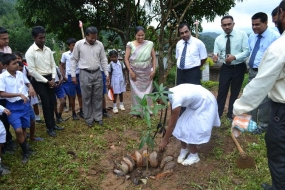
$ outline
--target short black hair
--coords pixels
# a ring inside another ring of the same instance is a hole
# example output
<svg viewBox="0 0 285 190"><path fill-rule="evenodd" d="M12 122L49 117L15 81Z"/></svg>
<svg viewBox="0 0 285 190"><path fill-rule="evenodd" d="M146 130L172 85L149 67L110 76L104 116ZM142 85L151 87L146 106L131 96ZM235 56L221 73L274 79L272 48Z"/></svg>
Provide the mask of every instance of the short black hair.
<svg viewBox="0 0 285 190"><path fill-rule="evenodd" d="M230 15L226 15L221 18L221 22L225 19L232 19L230 20L234 21L233 17Z"/></svg>
<svg viewBox="0 0 285 190"><path fill-rule="evenodd" d="M264 23L268 21L268 17L266 13L262 12L259 12L255 14L250 18L253 20L260 19L261 22Z"/></svg>
<svg viewBox="0 0 285 190"><path fill-rule="evenodd" d="M135 29L135 34L136 34L140 31L146 32L145 31L145 30L143 26L137 26Z"/></svg>
<svg viewBox="0 0 285 190"><path fill-rule="evenodd" d="M45 31L44 27L40 26L35 26L32 30L32 35L33 37L37 37L40 33L44 33L43 34L47 32Z"/></svg>
<svg viewBox="0 0 285 190"><path fill-rule="evenodd" d="M85 36L88 36L90 34L98 34L98 31L96 27L91 26L85 29Z"/></svg>
<svg viewBox="0 0 285 190"><path fill-rule="evenodd" d="M118 52L115 50L111 50L109 53L109 57L110 57L114 55L116 55L118 58Z"/></svg>
<svg viewBox="0 0 285 190"><path fill-rule="evenodd" d="M1 61L3 65L9 65L11 61L18 59L17 58L14 54L6 53L3 55L2 54Z"/></svg>
<svg viewBox="0 0 285 190"><path fill-rule="evenodd" d="M17 51L13 52L14 55L15 53L15 55L20 57L22 59L23 58L21 53Z"/></svg>
<svg viewBox="0 0 285 190"><path fill-rule="evenodd" d="M76 43L76 39L74 38L68 38L66 42L68 46L69 45L73 43Z"/></svg>
<svg viewBox="0 0 285 190"><path fill-rule="evenodd" d="M8 32L5 28L1 27L0 28L0 34L8 34Z"/></svg>
<svg viewBox="0 0 285 190"><path fill-rule="evenodd" d="M20 61L16 62L18 63L20 67L24 67L24 64Z"/></svg>
<svg viewBox="0 0 285 190"><path fill-rule="evenodd" d="M277 8L274 8L271 14L272 17L277 16L279 6L275 7Z"/></svg>
<svg viewBox="0 0 285 190"><path fill-rule="evenodd" d="M188 26L187 27L190 31L190 26L186 23L182 23L178 26L178 30L184 27L184 26Z"/></svg>
<svg viewBox="0 0 285 190"><path fill-rule="evenodd" d="M284 12L285 10L285 0L282 0L279 5L278 12L279 10L280 7Z"/></svg>

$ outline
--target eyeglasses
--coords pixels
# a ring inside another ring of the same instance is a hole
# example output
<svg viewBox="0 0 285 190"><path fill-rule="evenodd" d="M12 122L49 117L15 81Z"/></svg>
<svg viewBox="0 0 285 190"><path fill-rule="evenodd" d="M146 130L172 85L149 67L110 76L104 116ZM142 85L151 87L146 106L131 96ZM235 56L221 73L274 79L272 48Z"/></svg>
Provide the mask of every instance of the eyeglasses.
<svg viewBox="0 0 285 190"><path fill-rule="evenodd" d="M223 27L230 26L234 23L229 23L227 24L222 24Z"/></svg>

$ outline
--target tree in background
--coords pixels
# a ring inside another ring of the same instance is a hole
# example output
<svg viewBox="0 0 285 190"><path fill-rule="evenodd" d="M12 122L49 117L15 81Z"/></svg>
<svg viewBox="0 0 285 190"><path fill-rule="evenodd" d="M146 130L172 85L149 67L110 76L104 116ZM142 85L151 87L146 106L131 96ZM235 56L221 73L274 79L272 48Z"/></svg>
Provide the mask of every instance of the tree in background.
<svg viewBox="0 0 285 190"><path fill-rule="evenodd" d="M107 31L108 36L102 36L102 32L99 37L102 42L103 40L105 46L114 45L120 41L115 39L119 36L124 48L126 44L134 35L132 31L137 25L147 25L152 20L146 13L144 8L140 6L140 0L136 4L135 0L84 0L80 1L66 0L18 0L16 7L25 24L30 27L37 25L42 25L48 30L58 35L59 39L64 41L71 36L81 40L82 36L78 26L79 19L83 22L85 27L92 25L97 27L100 33L102 30Z"/></svg>
<svg viewBox="0 0 285 190"><path fill-rule="evenodd" d="M108 37L100 36L100 39L106 39L107 43L103 43L108 46L114 47L116 41L116 37L120 37L124 48L127 42L131 40L134 35L133 30L137 25L148 26L152 19L155 19L158 25L154 27L149 27L147 31L147 38L155 42L155 48L158 53L159 83L164 82L171 68L175 65L174 54L175 45L179 39L177 27L182 22L186 22L191 26L193 34L194 25L193 23L197 20L201 22L204 17L209 21L213 21L216 15L220 16L226 14L228 10L235 5L235 0L201 0L197 1L191 0L147 0L143 3L139 0L84 0L80 1L66 0L18 0L17 5L17 9L25 24L31 27L37 25L42 25L48 30L59 35L59 39L64 40L69 37L73 36L80 40L81 36L77 21L81 20L86 26L93 25L97 27L99 31L105 30L110 32ZM166 68L164 68L163 58L167 56L167 61ZM199 25L199 31L202 30L201 25Z"/></svg>
<svg viewBox="0 0 285 190"><path fill-rule="evenodd" d="M31 44L32 42L31 31L29 28L25 27L20 17L19 17L18 13L15 9L15 6L13 1L7 2L9 1L0 0L0 18L1 18L0 22L0 26L6 28L9 33L9 40L10 38L9 46L13 49L11 50L16 51L25 52Z"/></svg>
<svg viewBox="0 0 285 190"><path fill-rule="evenodd" d="M197 1L191 0L148 0L147 2L149 6L150 12L154 14L153 16L158 23L157 27L150 27L156 37L158 55L159 79L159 83L164 82L171 68L175 65L176 61L174 57L176 44L180 38L178 32L178 27L180 23L184 22L188 23L191 29L191 33L195 35L195 29L194 22L199 21L200 23L204 17L208 21L213 21L216 16L221 16L227 13L229 9L235 5L235 0L214 0L210 1L206 0L201 0ZM163 57L167 57L167 61L166 68L163 62ZM202 31L201 25L199 25L199 31Z"/></svg>

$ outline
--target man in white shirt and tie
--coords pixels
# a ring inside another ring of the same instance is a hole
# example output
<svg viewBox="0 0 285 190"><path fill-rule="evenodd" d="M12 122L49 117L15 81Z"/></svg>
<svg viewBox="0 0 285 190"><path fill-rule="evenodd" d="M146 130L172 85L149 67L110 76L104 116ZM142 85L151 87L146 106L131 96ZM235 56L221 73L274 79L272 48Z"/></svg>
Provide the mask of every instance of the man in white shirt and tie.
<svg viewBox="0 0 285 190"><path fill-rule="evenodd" d="M177 70L177 80L176 85L187 83L196 84L200 85L201 83L201 74L200 67L202 67L205 62L207 58L207 51L203 42L200 40L191 36L190 26L186 23L181 23L178 28L181 39L177 44L176 47Z"/></svg>
<svg viewBox="0 0 285 190"><path fill-rule="evenodd" d="M252 16L252 25L253 33L249 37L249 49L251 53L250 56L248 66L249 64L249 72L248 83L257 75L259 66L265 51L275 40L279 38L280 34L276 31L271 29L267 27L268 21L268 15L262 12L258 12ZM253 110L249 113L254 121L257 122L259 127L252 133L256 134L260 134L266 130L268 125L269 118L270 112L270 104L269 106L270 99L266 96L258 108Z"/></svg>

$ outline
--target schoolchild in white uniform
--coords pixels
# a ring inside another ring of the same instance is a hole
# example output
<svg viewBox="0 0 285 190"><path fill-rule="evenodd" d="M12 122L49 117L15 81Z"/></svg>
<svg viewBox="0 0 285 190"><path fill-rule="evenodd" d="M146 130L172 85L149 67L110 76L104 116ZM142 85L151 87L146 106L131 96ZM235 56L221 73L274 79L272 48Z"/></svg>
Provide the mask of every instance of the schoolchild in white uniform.
<svg viewBox="0 0 285 190"><path fill-rule="evenodd" d="M1 120L0 121L0 176L3 175L9 174L10 172L6 167L2 165L2 159L1 161L2 151L1 152L3 144L6 142L6 130ZM10 115L10 111L1 105L0 106L0 115L2 115L2 113L6 114L8 116Z"/></svg>
<svg viewBox="0 0 285 190"><path fill-rule="evenodd" d="M27 132L26 136L26 140L28 138L30 138L31 141L43 141L43 138L39 137L35 137L35 123L36 119L34 111L32 108L32 106L35 104L32 104L36 101L34 100L38 100L37 97L38 96L33 96L35 97L29 97L31 106L30 107L29 114L30 112L30 123L31 123L30 127L30 131L29 135ZM28 72L23 72L25 71L25 67L23 63L20 61L18 61L19 67L18 66L18 71L22 72L23 73L26 78L27 76ZM26 85L27 91L29 90L27 86Z"/></svg>
<svg viewBox="0 0 285 190"><path fill-rule="evenodd" d="M75 84L72 82L71 71L70 58L72 57L72 53L76 42L76 39L72 38L69 38L67 41L67 46L68 44L69 51L63 53L61 59L60 68L62 76L66 79L63 80L67 80L68 92L69 97L70 95L70 102L72 110L72 116L73 120L79 120L79 119L75 111L75 103L76 95L77 95L79 107L80 108L79 115L82 118L84 118L82 107L82 98L80 85L79 76L79 69L77 65L76 72L76 78L77 84ZM65 69L65 74L64 72Z"/></svg>
<svg viewBox="0 0 285 190"><path fill-rule="evenodd" d="M33 106L35 117L36 122L40 123L44 123L45 122L41 120L39 112L39 108L38 103L39 105L39 100L37 96L33 96L35 97L30 97L30 101L32 106ZM19 52L13 52L13 53L17 58L18 61L23 62L21 63L25 66L23 66L23 70L20 72L24 72L23 73L29 80L29 72L27 68L28 65L27 64L23 59L22 54Z"/></svg>
<svg viewBox="0 0 285 190"><path fill-rule="evenodd" d="M126 92L126 72L125 65L118 60L118 55L117 51L113 50L109 52L109 55L111 62L108 66L108 69L109 75L111 79L110 83L114 93L113 108L113 113L118 113L117 102L116 104L117 99L117 95L119 95L120 101L120 107L119 105L120 110L124 111L125 109L123 102L123 92Z"/></svg>
<svg viewBox="0 0 285 190"><path fill-rule="evenodd" d="M14 128L16 135L17 140L23 152L22 164L28 161L30 154L25 138L26 128L30 128L30 103L29 96L35 96L35 92L34 89L27 78L26 78L22 72L18 71L19 64L18 66L16 55L12 54L3 54L1 61L5 68L6 66L6 71L0 75L0 96L6 98L6 109L10 110L11 114L8 118L10 125ZM29 92L27 91L26 84L29 88Z"/></svg>
<svg viewBox="0 0 285 190"><path fill-rule="evenodd" d="M218 113L217 101L212 93L203 87L199 85L189 84L181 84L168 90L173 93L167 95L171 104L172 113L170 119L168 123L168 128L166 129L166 133L159 146L160 150L162 150L166 147L171 134L181 141L181 150L177 162L183 165L190 165L196 163L200 161L198 154L197 145L201 144L206 143L210 140L212 128L214 126L220 126L220 121ZM186 107L186 109L179 118L181 107ZM186 155L190 152L186 160Z"/></svg>

